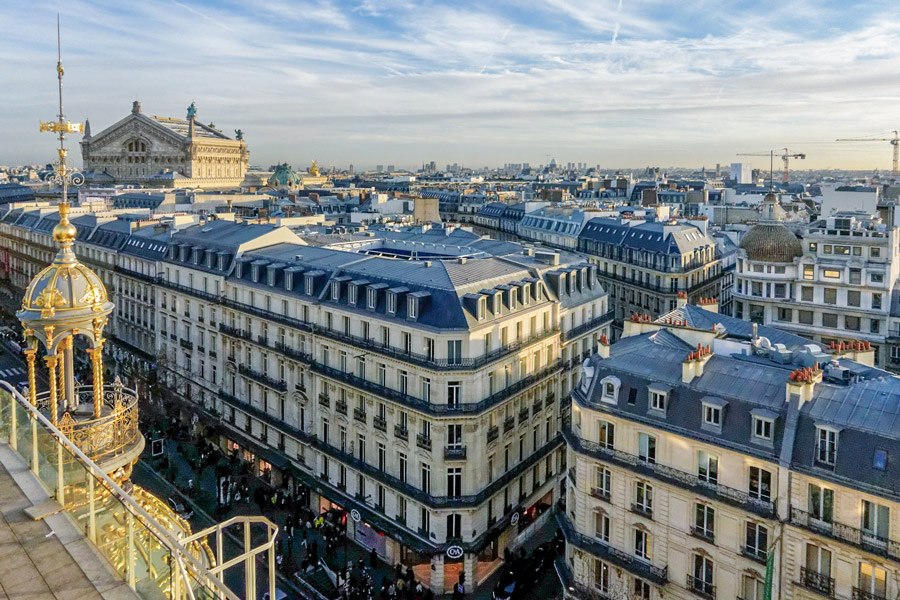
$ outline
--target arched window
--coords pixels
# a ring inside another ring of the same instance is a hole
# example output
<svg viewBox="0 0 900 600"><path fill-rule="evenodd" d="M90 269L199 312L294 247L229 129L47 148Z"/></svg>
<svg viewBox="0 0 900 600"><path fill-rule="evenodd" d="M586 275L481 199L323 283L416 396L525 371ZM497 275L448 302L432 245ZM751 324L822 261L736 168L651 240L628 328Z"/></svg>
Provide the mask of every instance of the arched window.
<svg viewBox="0 0 900 600"><path fill-rule="evenodd" d="M601 399L604 402L613 404L617 403L618 395L621 384L621 382L616 376L607 376L600 381L601 388L602 392Z"/></svg>

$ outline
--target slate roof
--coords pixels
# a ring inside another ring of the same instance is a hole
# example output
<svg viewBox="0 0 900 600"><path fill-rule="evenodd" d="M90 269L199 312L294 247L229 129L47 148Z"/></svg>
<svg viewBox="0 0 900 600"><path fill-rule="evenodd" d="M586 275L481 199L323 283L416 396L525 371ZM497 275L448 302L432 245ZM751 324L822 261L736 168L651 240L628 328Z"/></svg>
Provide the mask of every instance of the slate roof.
<svg viewBox="0 0 900 600"><path fill-rule="evenodd" d="M592 398L592 406L693 439L729 448L774 462L789 463L793 470L900 501L900 413L900 379L886 372L841 358L837 363L853 372L848 383L827 377L815 386L814 397L797 410L797 399L786 402L786 387L791 371L799 367L797 354L812 341L762 326L756 332L794 352L792 362L784 363L763 354L754 353L749 343L740 343L752 335L751 323L688 305L660 318L659 323L668 318L685 319L688 326L706 330L717 323L726 342L708 359L702 375L685 384L682 380L682 362L692 348L680 339L676 327L627 337L612 345L607 360L595 355L590 360L596 372L586 396L580 386L572 395L581 404ZM826 424L839 430L837 460L833 470L815 463L816 427ZM710 396L726 402L720 434L702 425L702 401ZM772 445L766 445L752 439L753 416L762 414L775 419ZM664 418L648 410L648 387L661 384L671 388ZM621 380L617 402L614 406L601 402L602 387L596 383L611 375ZM887 470L876 469L872 463L876 449L888 452Z"/></svg>
<svg viewBox="0 0 900 600"><path fill-rule="evenodd" d="M589 220L579 236L579 248L583 240L596 242L659 254L676 255L688 254L700 249L715 246L715 242L696 227L688 225L667 225L661 222L646 222L636 225L623 224L613 219L600 217ZM675 230L666 234L663 228L671 228Z"/></svg>

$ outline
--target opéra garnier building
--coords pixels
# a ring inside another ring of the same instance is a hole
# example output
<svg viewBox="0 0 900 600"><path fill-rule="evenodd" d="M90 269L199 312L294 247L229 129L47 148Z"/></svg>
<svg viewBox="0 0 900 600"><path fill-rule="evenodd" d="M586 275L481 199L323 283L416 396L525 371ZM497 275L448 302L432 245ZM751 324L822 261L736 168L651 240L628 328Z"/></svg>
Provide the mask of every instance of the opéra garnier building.
<svg viewBox="0 0 900 600"><path fill-rule="evenodd" d="M196 107L192 102L184 119L155 116L149 117L143 114L140 102L135 101L130 114L95 135L91 134L90 123L86 124L81 147L85 174L90 182L97 185L136 184L152 187L200 187L210 189L238 187L243 180L248 167L249 153L241 131L236 129L234 139L230 138L212 124L205 125L198 120Z"/></svg>
<svg viewBox="0 0 900 600"><path fill-rule="evenodd" d="M656 319L638 315L626 322L623 339L585 362L583 379L572 394L572 421L564 429L569 454L570 480L566 509L558 518L567 539L566 557L559 565L569 597L689 598L763 600L769 590L771 598L882 600L898 597L900 576L900 425L900 379L872 366L873 351L850 339L838 350L786 332L684 305Z"/></svg>

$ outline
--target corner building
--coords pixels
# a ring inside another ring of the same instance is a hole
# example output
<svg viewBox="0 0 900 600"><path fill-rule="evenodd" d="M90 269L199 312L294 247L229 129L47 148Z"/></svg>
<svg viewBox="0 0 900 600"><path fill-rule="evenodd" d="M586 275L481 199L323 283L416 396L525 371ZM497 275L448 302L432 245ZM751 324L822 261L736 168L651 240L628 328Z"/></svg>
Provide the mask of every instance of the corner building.
<svg viewBox="0 0 900 600"><path fill-rule="evenodd" d="M540 252L458 231L424 229L361 238L343 249L307 246L286 228L214 221L174 233L160 271L158 342L165 359L160 365L171 388L197 406L210 422L219 421L221 444L246 460L273 483L308 486L314 511L338 508L350 512L347 534L388 561L415 565L417 577L441 595L464 575L467 593L497 567L504 550L531 520L552 518L549 509L558 500L565 454L559 427L561 405L598 339L609 332L608 302L594 268L572 253Z"/></svg>
<svg viewBox="0 0 900 600"><path fill-rule="evenodd" d="M569 455L569 485L566 510L557 516L567 539L566 557L557 564L569 598L688 598L761 600L765 596L767 562L772 565L771 598L845 598L872 600L896 598L900 589L900 469L895 458L900 449L900 385L894 376L870 366L874 357L864 344L849 344L858 350L833 351L794 335L685 305L655 320L643 316L626 322L624 338L611 347L600 344L598 354L585 363L583 380L572 394L572 421L563 428Z"/></svg>

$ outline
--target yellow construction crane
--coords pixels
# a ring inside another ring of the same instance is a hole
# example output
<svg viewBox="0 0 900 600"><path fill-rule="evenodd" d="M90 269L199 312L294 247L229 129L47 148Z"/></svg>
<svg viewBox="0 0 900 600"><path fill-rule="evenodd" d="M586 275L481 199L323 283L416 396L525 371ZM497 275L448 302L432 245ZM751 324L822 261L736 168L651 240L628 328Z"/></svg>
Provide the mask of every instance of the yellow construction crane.
<svg viewBox="0 0 900 600"><path fill-rule="evenodd" d="M835 141L842 142L853 142L888 141L893 146L892 180L898 180L898 158L900 158L900 136L898 136L898 131L894 130L892 138L840 138Z"/></svg>
<svg viewBox="0 0 900 600"><path fill-rule="evenodd" d="M783 183L789 183L789 160L792 158L805 159L806 155L803 153L792 153L786 148L782 148L783 152L780 156L783 162L784 167L783 176ZM771 172L773 169L772 163L774 160L775 155L774 150L766 153L738 153L739 156L770 156L770 181L771 179Z"/></svg>

